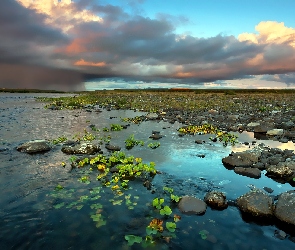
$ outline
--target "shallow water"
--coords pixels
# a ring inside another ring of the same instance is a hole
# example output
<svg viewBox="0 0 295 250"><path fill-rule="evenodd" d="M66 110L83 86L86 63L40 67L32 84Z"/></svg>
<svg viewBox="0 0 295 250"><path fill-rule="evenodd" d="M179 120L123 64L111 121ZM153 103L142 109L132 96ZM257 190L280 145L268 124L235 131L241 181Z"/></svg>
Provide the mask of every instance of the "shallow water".
<svg viewBox="0 0 295 250"><path fill-rule="evenodd" d="M152 199L163 196L163 186L173 187L176 195L193 195L202 199L207 191L216 190L224 192L228 199L232 200L249 191L249 183L259 188L269 187L274 190L273 196L294 188L287 184L280 184L263 175L258 180L238 175L222 166L221 159L232 151L240 151L248 148L240 144L234 147L224 147L219 143L212 143L207 136L189 136L179 137L176 131L182 124L148 121L138 125L131 125L125 130L118 132L99 132L100 136L111 135L111 143L119 146L128 154L143 158L145 162L154 161L158 170L162 171L153 180L154 195L138 182L132 183L133 189L129 190L122 196L117 196L107 188L94 189L101 186L94 175L90 175L91 183L87 185L77 181L81 176L87 174L87 168L75 169L70 172L68 167L60 167L63 161L69 165L69 156L62 153L59 146L44 154L28 155L17 151L15 147L26 141L37 139L51 140L63 136L70 138L76 134L82 134L85 128L89 129L89 124L95 124L97 128L109 127L111 123L122 123L119 117L131 117L141 114L130 111L104 111L100 113L77 110L47 110L43 108L44 104L34 101L35 94L0 94L0 195L0 227L1 231L0 242L0 249L142 249L138 243L129 248L123 236L131 234L141 236L145 236L145 228L154 216L161 216L151 208ZM277 228L272 225L260 225L244 221L236 207L231 206L224 211L216 211L208 208L204 216L182 215L173 239L168 243L162 241L152 249L295 249L295 244L288 239L280 240L273 236ZM146 142L144 147L137 146L129 151L124 150L124 141L131 133L138 139ZM159 140L162 146L153 150L146 146L152 140L148 138L154 129L165 136ZM99 209L106 225L97 228L91 216ZM271 141L261 141L268 146L294 148L293 143L283 144ZM252 133L242 133L239 138L241 142L254 140ZM58 192L53 190L58 184L65 186L64 190ZM134 209L129 209L126 203L127 199L133 203ZM201 234L202 230L206 230L208 234L206 239L202 239ZM195 143L198 137L206 142L200 145ZM172 213L180 214L175 206ZM107 152L102 145L103 152Z"/></svg>

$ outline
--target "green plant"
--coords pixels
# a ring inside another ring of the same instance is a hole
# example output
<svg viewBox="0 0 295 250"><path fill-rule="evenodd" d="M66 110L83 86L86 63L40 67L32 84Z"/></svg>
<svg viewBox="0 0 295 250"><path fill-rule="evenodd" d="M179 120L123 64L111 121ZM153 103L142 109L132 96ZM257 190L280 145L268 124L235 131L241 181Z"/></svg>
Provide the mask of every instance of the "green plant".
<svg viewBox="0 0 295 250"><path fill-rule="evenodd" d="M160 209L161 209L163 202L164 204L164 199L162 198L158 199L160 198L155 198L154 200L153 198L152 204L155 208Z"/></svg>
<svg viewBox="0 0 295 250"><path fill-rule="evenodd" d="M160 145L160 143L158 142L153 142L155 143L150 143L149 142L148 147L154 149L159 147Z"/></svg>
<svg viewBox="0 0 295 250"><path fill-rule="evenodd" d="M53 138L52 143L56 145L57 144L62 143L68 140L65 136L61 136L61 137L56 138L58 139L54 139Z"/></svg>
<svg viewBox="0 0 295 250"><path fill-rule="evenodd" d="M135 139L133 134L129 136L125 141L125 145L126 149L130 149L137 145L143 146L144 144L144 142L140 140L137 140Z"/></svg>
<svg viewBox="0 0 295 250"><path fill-rule="evenodd" d="M125 235L125 240L127 240L129 246L131 246L135 243L141 243L142 241L142 237L133 235Z"/></svg>
<svg viewBox="0 0 295 250"><path fill-rule="evenodd" d="M79 178L78 181L82 183L89 184L90 182L90 177L88 176L83 176Z"/></svg>
<svg viewBox="0 0 295 250"><path fill-rule="evenodd" d="M119 124L111 124L111 131L119 131L123 130L123 127Z"/></svg>
<svg viewBox="0 0 295 250"><path fill-rule="evenodd" d="M163 215L167 215L167 216L171 214L172 212L171 208L169 206L165 205L164 207L160 209L160 214Z"/></svg>
<svg viewBox="0 0 295 250"><path fill-rule="evenodd" d="M176 228L176 223L174 222L166 222L166 228L167 228L169 232L175 232Z"/></svg>

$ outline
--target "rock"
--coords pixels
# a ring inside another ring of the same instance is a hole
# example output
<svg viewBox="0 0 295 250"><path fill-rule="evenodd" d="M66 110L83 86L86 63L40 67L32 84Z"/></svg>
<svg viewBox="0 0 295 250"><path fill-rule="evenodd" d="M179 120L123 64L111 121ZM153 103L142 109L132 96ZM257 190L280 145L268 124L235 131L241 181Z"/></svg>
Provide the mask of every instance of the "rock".
<svg viewBox="0 0 295 250"><path fill-rule="evenodd" d="M247 193L241 196L237 199L237 205L240 210L244 213L251 215L251 216L263 218L266 217L272 217L273 215L273 209L272 211L273 204L273 199L263 192L261 191L255 190Z"/></svg>
<svg viewBox="0 0 295 250"><path fill-rule="evenodd" d="M106 143L105 148L111 151L119 151L122 149L120 148L122 147L109 144L107 144Z"/></svg>
<svg viewBox="0 0 295 250"><path fill-rule="evenodd" d="M228 156L222 159L222 163L227 167L231 168L238 167L250 167L254 164L257 163L261 154L261 152L257 151L251 151L250 150L243 152L239 152L231 154Z"/></svg>
<svg viewBox="0 0 295 250"><path fill-rule="evenodd" d="M284 131L283 129L271 129L270 131L269 129L266 133L267 135L272 136L283 135Z"/></svg>
<svg viewBox="0 0 295 250"><path fill-rule="evenodd" d="M97 146L90 143L84 143L80 144L72 146L63 146L61 150L63 153L70 154L87 154L91 155L96 153L100 151L100 148Z"/></svg>
<svg viewBox="0 0 295 250"><path fill-rule="evenodd" d="M252 178L254 178L259 179L261 176L261 170L260 170L256 168L249 168L239 167L235 167L234 170L235 173L245 176Z"/></svg>
<svg viewBox="0 0 295 250"><path fill-rule="evenodd" d="M209 114L214 115L218 115L218 111L216 110L210 109L208 112Z"/></svg>
<svg viewBox="0 0 295 250"><path fill-rule="evenodd" d="M273 129L274 127L275 126L271 123L265 123L261 124L257 126L254 127L254 132L257 133L265 133L269 130Z"/></svg>
<svg viewBox="0 0 295 250"><path fill-rule="evenodd" d="M281 163L283 164L274 165L267 168L267 173L265 174L269 177L276 179L283 179L285 180L293 176L294 172L286 163Z"/></svg>
<svg viewBox="0 0 295 250"><path fill-rule="evenodd" d="M33 140L35 141L30 141L23 144L17 147L17 149L18 151L27 153L31 154L36 153L40 153L48 151L51 149L49 142L44 140Z"/></svg>
<svg viewBox="0 0 295 250"><path fill-rule="evenodd" d="M158 114L154 113L150 113L146 115L146 118L149 120L154 120L158 118Z"/></svg>
<svg viewBox="0 0 295 250"><path fill-rule="evenodd" d="M230 121L235 121L239 119L239 115L228 115L227 119Z"/></svg>
<svg viewBox="0 0 295 250"><path fill-rule="evenodd" d="M256 127L260 125L260 123L258 122L252 122L248 124L247 123L247 127Z"/></svg>
<svg viewBox="0 0 295 250"><path fill-rule="evenodd" d="M221 192L215 191L211 191L205 195L204 202L205 200L206 204L212 208L219 209L225 209L228 205L226 200L226 196Z"/></svg>
<svg viewBox="0 0 295 250"><path fill-rule="evenodd" d="M287 235L284 231L280 230L275 230L274 236L279 239L282 240L284 240L287 236Z"/></svg>
<svg viewBox="0 0 295 250"><path fill-rule="evenodd" d="M157 140L162 138L163 136L158 133L154 134L153 134L150 136L148 137L154 140Z"/></svg>
<svg viewBox="0 0 295 250"><path fill-rule="evenodd" d="M202 140L195 140L195 143L198 144L203 144L205 142Z"/></svg>
<svg viewBox="0 0 295 250"><path fill-rule="evenodd" d="M190 196L183 196L178 204L178 206L179 210L183 213L192 214L198 214L196 215L204 214L206 211L207 206L205 202L197 198Z"/></svg>
<svg viewBox="0 0 295 250"><path fill-rule="evenodd" d="M269 193L273 193L274 190L271 188L267 187L263 187L264 190Z"/></svg>
<svg viewBox="0 0 295 250"><path fill-rule="evenodd" d="M284 129L288 129L286 130L293 128L295 124L291 121L287 121L289 122L283 122L281 125L281 127Z"/></svg>
<svg viewBox="0 0 295 250"><path fill-rule="evenodd" d="M279 195L278 200L275 207L274 213L275 217L279 219L281 221L290 224L295 225L295 191L287 191L289 192L285 192Z"/></svg>

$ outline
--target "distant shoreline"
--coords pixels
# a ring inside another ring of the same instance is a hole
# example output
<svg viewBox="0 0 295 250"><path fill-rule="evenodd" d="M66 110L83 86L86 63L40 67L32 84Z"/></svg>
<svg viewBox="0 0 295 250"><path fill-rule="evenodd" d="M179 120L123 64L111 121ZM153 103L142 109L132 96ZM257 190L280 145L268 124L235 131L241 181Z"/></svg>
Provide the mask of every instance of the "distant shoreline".
<svg viewBox="0 0 295 250"><path fill-rule="evenodd" d="M85 91L67 91L69 92L63 91L53 90L31 89L18 89L0 88L0 93L61 93L65 94L70 93L81 94L85 93L104 92L194 92L198 94L199 93L223 93L227 95L233 95L239 93L288 93L292 94L295 93L295 89L201 89L179 88L158 88L136 89L117 89L109 90L103 89L105 90Z"/></svg>

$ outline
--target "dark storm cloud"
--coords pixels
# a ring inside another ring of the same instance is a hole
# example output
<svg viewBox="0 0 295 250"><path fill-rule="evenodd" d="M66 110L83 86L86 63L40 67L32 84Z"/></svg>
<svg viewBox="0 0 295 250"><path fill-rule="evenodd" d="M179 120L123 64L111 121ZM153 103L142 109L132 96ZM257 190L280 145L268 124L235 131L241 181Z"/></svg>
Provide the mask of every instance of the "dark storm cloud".
<svg viewBox="0 0 295 250"><path fill-rule="evenodd" d="M81 76L75 72L59 69L55 66L56 59L61 56L54 53L51 48L64 45L70 40L58 30L48 27L45 23L46 16L39 14L32 10L25 8L15 1L9 0L1 0L0 17L0 68L1 72L0 77L0 87L31 88L29 87L45 89L54 86L58 89L70 89L79 88L77 79L81 80ZM68 81L71 80L72 84Z"/></svg>

